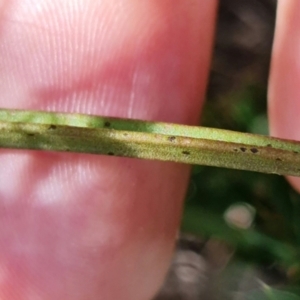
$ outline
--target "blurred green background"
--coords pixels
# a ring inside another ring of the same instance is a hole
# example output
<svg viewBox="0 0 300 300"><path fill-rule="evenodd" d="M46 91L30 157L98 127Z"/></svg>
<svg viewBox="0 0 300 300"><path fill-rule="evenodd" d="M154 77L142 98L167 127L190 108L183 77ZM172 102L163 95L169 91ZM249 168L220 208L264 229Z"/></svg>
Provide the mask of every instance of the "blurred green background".
<svg viewBox="0 0 300 300"><path fill-rule="evenodd" d="M235 246L253 261L280 261L290 265L297 263L298 253L298 248L300 244L300 195L295 192L282 176L209 167L195 166L193 170L186 201L185 213L182 226L183 230L203 235L209 237L214 236L227 241ZM201 125L238 131L262 134L268 134L267 108L267 84L276 15L276 0L221 0L216 31L216 39L206 102L202 118ZM253 207L255 214L253 224L249 230L241 230L237 239L235 229L227 225L224 219L224 214L233 204L244 203ZM251 246L258 249L265 250L260 252L246 250ZM286 247L290 247L294 253L289 255ZM278 246L280 251L273 251Z"/></svg>

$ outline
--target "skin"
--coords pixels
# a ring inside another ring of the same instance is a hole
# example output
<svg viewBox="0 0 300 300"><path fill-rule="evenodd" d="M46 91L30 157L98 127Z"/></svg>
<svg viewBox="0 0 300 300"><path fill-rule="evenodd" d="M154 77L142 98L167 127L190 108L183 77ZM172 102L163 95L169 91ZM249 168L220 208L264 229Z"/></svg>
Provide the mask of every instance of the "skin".
<svg viewBox="0 0 300 300"><path fill-rule="evenodd" d="M296 0L278 0L278 12L275 37L273 49L272 62L269 86L269 115L271 135L278 137L291 139L300 140L300 120L299 116L300 108L300 88L299 84L300 74L300 66L299 62L300 56L300 2ZM296 190L300 193L300 178L290 177L289 180Z"/></svg>
<svg viewBox="0 0 300 300"><path fill-rule="evenodd" d="M46 299L84 300L91 299L149 300L159 288L167 269L180 219L183 201L189 174L189 167L178 164L89 155L0 150L0 299ZM37 2L32 0L2 0L0 4L0 107L88 113L190 124L197 124L203 103L211 54L216 4L215 0L145 0L101 0L41 0ZM280 137L300 139L297 132L300 108L297 65L290 62L298 59L297 43L300 39L299 0L281 0L270 84L269 108L272 134ZM293 185L300 189L300 183L293 179Z"/></svg>

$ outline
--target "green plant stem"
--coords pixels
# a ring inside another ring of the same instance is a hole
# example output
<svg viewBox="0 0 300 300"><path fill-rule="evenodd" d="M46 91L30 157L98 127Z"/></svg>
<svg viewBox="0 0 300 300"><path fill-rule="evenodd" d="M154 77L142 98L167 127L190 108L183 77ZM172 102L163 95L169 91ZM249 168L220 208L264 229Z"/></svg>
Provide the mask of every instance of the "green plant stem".
<svg viewBox="0 0 300 300"><path fill-rule="evenodd" d="M264 136L242 133L210 128L163 123L74 114L15 110L9 110L1 109L0 114L0 147L5 148L30 149L53 151L62 151L111 155L179 162L184 163L205 165L287 175L300 176L300 142L272 138Z"/></svg>

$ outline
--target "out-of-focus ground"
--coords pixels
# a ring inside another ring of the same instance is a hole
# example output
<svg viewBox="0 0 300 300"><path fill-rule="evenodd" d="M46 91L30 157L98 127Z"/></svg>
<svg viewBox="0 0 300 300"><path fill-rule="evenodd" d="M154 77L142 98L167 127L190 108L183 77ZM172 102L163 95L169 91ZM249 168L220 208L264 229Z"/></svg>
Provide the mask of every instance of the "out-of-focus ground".
<svg viewBox="0 0 300 300"><path fill-rule="evenodd" d="M195 235L180 234L171 268L162 289L154 300L227 300L298 299L289 297L288 292L276 290L274 298L265 298L262 290L268 287L286 287L289 281L288 273L276 259L266 251L266 256L246 248L241 256L235 255L236 251L226 241L227 231L222 228L225 216L233 216L233 220L247 224L254 232L283 244L300 245L300 196L294 192L283 177L249 172L207 167L194 167L186 202L186 206L182 229ZM205 109L202 118L202 125L245 132L268 134L266 109L267 103L266 99L267 83L276 12L276 0L220 0L216 40ZM243 211L236 209L238 207L249 207L250 224ZM219 237L223 230L225 236L221 242ZM267 244L266 240L262 240L262 250Z"/></svg>

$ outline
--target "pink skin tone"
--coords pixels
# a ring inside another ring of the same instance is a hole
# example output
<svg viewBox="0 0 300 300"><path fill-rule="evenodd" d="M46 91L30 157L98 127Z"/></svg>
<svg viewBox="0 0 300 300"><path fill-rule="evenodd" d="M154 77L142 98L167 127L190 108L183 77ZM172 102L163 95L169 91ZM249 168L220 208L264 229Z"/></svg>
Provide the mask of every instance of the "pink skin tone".
<svg viewBox="0 0 300 300"><path fill-rule="evenodd" d="M151 298L161 285L169 263L179 223L190 168L185 165L101 156L0 150L0 299L44 299L84 300L89 299L147 300ZM216 2L212 0L132 0L128 1L120 0L64 0L12 0L2 2L0 35L1 107L35 109L98 114L193 124L198 122L207 80L212 43Z"/></svg>
<svg viewBox="0 0 300 300"><path fill-rule="evenodd" d="M180 219L183 201L189 174L189 167L177 164L100 156L54 153L0 150L0 300L60 299L85 300L93 299L150 300L161 284L169 263ZM1 92L0 107L36 109L99 114L191 124L197 124L203 102L211 53L216 4L215 0L127 0L63 0L3 0L0 4L0 88ZM295 42L300 34L300 24L296 24L300 12L298 0L282 0L274 58L270 88L270 111L272 131L274 135L300 139L297 135L299 107L296 64L287 65L286 60L296 60ZM283 18L287 10L295 17L288 22ZM279 77L284 71L293 81ZM282 50L287 42L290 46L288 52ZM284 37L283 30L293 33Z"/></svg>
<svg viewBox="0 0 300 300"><path fill-rule="evenodd" d="M269 87L269 114L271 135L278 137L297 140L300 140L300 0L279 0L278 5L278 13L276 29L276 33L273 50L271 73ZM289 180L296 190L300 192L300 178L290 177Z"/></svg>

